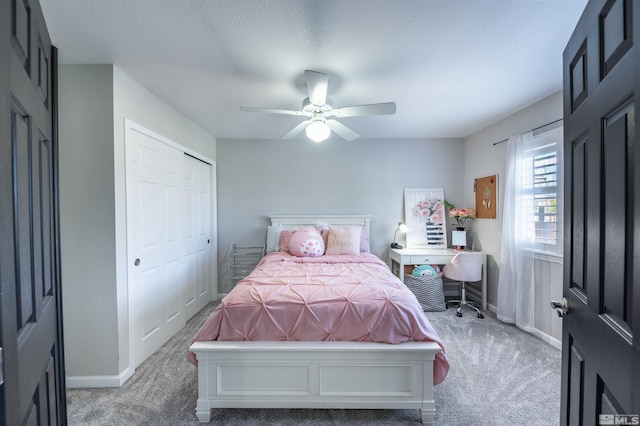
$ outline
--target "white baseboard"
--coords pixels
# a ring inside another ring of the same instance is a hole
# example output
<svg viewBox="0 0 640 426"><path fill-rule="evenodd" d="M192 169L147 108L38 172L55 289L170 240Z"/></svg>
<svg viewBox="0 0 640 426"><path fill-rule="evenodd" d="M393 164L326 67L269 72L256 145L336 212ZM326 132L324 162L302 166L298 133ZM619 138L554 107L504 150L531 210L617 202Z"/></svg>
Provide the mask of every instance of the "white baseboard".
<svg viewBox="0 0 640 426"><path fill-rule="evenodd" d="M94 388L117 387L122 386L133 374L136 371L128 368L117 376L66 376L66 384L67 388Z"/></svg>
<svg viewBox="0 0 640 426"><path fill-rule="evenodd" d="M562 342L555 338L537 329L535 329L533 334L537 337L549 344L560 350L562 349Z"/></svg>
<svg viewBox="0 0 640 426"><path fill-rule="evenodd" d="M559 340L537 329L534 329L532 334L542 340L556 348L560 350L562 349L562 342ZM497 315L497 307L493 305L489 304L487 306L490 311Z"/></svg>

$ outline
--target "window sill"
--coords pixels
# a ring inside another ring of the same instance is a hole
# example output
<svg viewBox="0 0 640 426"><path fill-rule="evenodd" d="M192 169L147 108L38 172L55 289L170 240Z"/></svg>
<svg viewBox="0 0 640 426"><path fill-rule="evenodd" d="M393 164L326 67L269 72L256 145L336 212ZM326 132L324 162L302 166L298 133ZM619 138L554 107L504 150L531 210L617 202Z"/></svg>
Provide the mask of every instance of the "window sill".
<svg viewBox="0 0 640 426"><path fill-rule="evenodd" d="M534 257L534 259L554 263L563 264L563 256L556 253L539 250L535 250L533 251Z"/></svg>
<svg viewBox="0 0 640 426"><path fill-rule="evenodd" d="M552 252L536 249L528 250L533 254L533 258L536 260L544 261L552 263L563 264L563 256L559 254Z"/></svg>

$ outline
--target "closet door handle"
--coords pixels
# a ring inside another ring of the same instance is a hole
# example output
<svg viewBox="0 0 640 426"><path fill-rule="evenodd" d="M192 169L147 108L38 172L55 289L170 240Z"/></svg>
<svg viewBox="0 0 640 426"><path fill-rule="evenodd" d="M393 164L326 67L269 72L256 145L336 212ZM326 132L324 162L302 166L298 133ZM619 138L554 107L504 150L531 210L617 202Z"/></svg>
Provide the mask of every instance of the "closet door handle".
<svg viewBox="0 0 640 426"><path fill-rule="evenodd" d="M136 258L134 262L135 267L136 266L139 266L140 262L140 259L138 258Z"/></svg>

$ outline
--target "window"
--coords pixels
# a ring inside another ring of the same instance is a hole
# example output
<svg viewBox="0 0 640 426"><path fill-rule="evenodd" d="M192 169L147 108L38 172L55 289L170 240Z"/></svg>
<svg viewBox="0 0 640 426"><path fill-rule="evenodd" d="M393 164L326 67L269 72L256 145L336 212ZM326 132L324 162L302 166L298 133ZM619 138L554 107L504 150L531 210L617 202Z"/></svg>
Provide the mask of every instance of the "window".
<svg viewBox="0 0 640 426"><path fill-rule="evenodd" d="M533 210L534 244L535 249L560 255L562 254L562 231L561 200L562 190L560 173L562 169L562 156L563 128L562 127L533 136L533 156L532 160L533 176L533 193L532 206Z"/></svg>

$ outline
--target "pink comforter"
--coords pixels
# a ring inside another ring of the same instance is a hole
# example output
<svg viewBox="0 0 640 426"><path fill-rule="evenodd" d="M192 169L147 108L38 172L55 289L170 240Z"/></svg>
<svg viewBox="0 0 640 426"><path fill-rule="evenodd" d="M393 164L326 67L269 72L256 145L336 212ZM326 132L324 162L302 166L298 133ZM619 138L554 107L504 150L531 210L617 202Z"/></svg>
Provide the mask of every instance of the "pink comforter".
<svg viewBox="0 0 640 426"><path fill-rule="evenodd" d="M442 382L448 373L449 364L439 337L426 318L415 296L399 279L392 274L386 264L372 254L323 256L315 258L296 257L288 253L276 252L265 256L250 275L238 283L216 308L191 342L216 340L227 341L330 341L369 341L395 344L411 341L435 341L443 348L434 361L434 385ZM196 365L195 353L188 352L188 360Z"/></svg>

